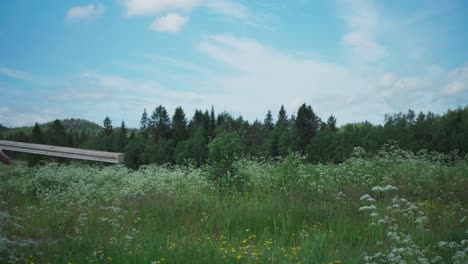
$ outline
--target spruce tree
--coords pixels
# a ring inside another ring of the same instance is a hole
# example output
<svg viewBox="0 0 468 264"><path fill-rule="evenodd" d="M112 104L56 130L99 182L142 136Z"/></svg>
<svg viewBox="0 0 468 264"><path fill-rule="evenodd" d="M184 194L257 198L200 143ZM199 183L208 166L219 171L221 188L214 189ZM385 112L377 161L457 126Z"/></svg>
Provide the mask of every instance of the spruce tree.
<svg viewBox="0 0 468 264"><path fill-rule="evenodd" d="M140 123L140 130L141 132L145 132L149 125L149 121L147 113L146 108L144 108L144 111L141 118Z"/></svg>
<svg viewBox="0 0 468 264"><path fill-rule="evenodd" d="M283 105L282 105L279 111L278 117L277 121L276 126L280 128L287 128L288 126L288 117L285 109Z"/></svg>
<svg viewBox="0 0 468 264"><path fill-rule="evenodd" d="M38 123L35 123L35 124L32 131L31 138L31 142L34 143L39 144L43 144L44 142L44 137L40 127ZM30 166L34 166L38 164L41 160L42 159L40 155L30 154L28 157L28 165Z"/></svg>
<svg viewBox="0 0 468 264"><path fill-rule="evenodd" d="M333 132L337 130L336 123L336 119L332 114L328 119L326 125L327 123L327 127L330 131L334 131Z"/></svg>
<svg viewBox="0 0 468 264"><path fill-rule="evenodd" d="M46 134L46 142L51 145L60 146L67 146L67 134L65 128L62 124L60 120L56 119L58 120L55 120L47 131Z"/></svg>
<svg viewBox="0 0 468 264"><path fill-rule="evenodd" d="M111 119L107 116L106 117L103 122L104 132L104 134L109 136L110 135L113 133L113 128Z"/></svg>
<svg viewBox="0 0 468 264"><path fill-rule="evenodd" d="M320 123L318 118L313 111L311 105L307 106L304 102L298 110L297 118L295 123L296 143L296 149L304 153L306 147L310 142L313 137L314 137L316 132L319 128Z"/></svg>
<svg viewBox="0 0 468 264"><path fill-rule="evenodd" d="M186 140L188 136L187 127L187 122L184 111L183 111L182 107L177 107L175 110L172 120L172 138L174 141L176 146L180 141L182 141Z"/></svg>
<svg viewBox="0 0 468 264"><path fill-rule="evenodd" d="M154 142L158 143L157 142L162 139L169 139L171 131L171 121L165 107L161 105L159 105L153 112L150 123L151 133L153 137Z"/></svg>
<svg viewBox="0 0 468 264"><path fill-rule="evenodd" d="M128 139L127 135L128 133L128 129L127 129L124 121L122 121L121 124L119 132L118 131L117 144L115 148L114 147L115 151L120 151L118 152L124 151L124 149L127 143L128 143Z"/></svg>
<svg viewBox="0 0 468 264"><path fill-rule="evenodd" d="M271 131L272 130L274 126L273 123L273 119L272 114L270 110L268 110L267 114L264 120L264 126L267 130Z"/></svg>
<svg viewBox="0 0 468 264"><path fill-rule="evenodd" d="M215 115L214 106L212 106L210 113L210 117L209 124L208 134L209 138L213 139L215 135L216 125L216 119Z"/></svg>

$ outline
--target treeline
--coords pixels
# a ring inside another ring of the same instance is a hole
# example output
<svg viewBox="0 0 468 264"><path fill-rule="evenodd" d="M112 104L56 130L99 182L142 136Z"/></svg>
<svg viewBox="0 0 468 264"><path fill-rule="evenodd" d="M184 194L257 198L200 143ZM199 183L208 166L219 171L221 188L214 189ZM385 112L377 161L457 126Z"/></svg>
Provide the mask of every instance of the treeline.
<svg viewBox="0 0 468 264"><path fill-rule="evenodd" d="M181 107L176 108L171 117L164 106L159 106L148 115L146 108L142 115L139 129L127 129L123 121L118 128L114 128L109 117L105 118L101 131L95 133L71 131L67 132L59 120L54 121L48 128L42 129L37 123L29 136L23 133L10 135L6 138L10 140L120 152L125 152L125 162L128 167L137 168L142 165L153 163L162 164L181 164L192 163L198 166L206 163L210 155L218 155L210 152L223 147L234 149L237 156L258 157L278 157L285 156L292 152L298 152L306 156L310 162L327 162L338 163L343 161L351 155L353 148L359 146L371 153L378 151L382 145L390 140L396 141L401 148L417 152L423 149L445 153L456 152L460 155L465 155L468 151L468 107L451 110L441 116L430 112L417 114L413 111L386 116L384 125L374 125L368 122L349 124L337 128L336 119L333 115L324 120L317 116L310 105L302 104L294 115L289 115L282 106L275 116L269 110L263 121L248 122L240 116L236 118L225 112L216 114L213 108L209 111L196 110L192 118L188 119ZM30 164L37 164L38 156L34 159L30 158Z"/></svg>

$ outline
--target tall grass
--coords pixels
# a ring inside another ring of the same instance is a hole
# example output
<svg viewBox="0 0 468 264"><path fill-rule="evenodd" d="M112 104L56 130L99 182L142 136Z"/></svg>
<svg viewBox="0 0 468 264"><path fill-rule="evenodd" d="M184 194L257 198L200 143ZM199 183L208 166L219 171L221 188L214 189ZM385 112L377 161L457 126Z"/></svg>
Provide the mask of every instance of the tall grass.
<svg viewBox="0 0 468 264"><path fill-rule="evenodd" d="M34 168L20 166L7 170L0 167L0 262L25 263L466 263L468 259L468 207L468 160L445 155L423 153L415 154L388 147L370 158L362 149L356 149L352 158L339 165L324 164L312 165L304 163L302 157L293 154L281 160L237 160L228 175L214 183L211 167L196 167L146 166L135 172L120 166L93 166L49 164Z"/></svg>

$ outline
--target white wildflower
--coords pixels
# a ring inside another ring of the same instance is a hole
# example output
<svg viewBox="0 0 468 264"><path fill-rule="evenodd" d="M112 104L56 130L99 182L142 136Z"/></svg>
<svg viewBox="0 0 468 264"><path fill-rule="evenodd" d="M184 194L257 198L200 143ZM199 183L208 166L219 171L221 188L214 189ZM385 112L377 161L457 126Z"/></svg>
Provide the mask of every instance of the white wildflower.
<svg viewBox="0 0 468 264"><path fill-rule="evenodd" d="M369 196L371 195L366 194L362 196L361 195L360 201L366 200L373 197Z"/></svg>
<svg viewBox="0 0 468 264"><path fill-rule="evenodd" d="M389 191L398 190L398 188L394 186L390 185L387 185L383 187L379 186L375 186L370 190L377 192L384 192Z"/></svg>
<svg viewBox="0 0 468 264"><path fill-rule="evenodd" d="M444 241L440 241L437 243L438 247L444 247L448 245L448 243Z"/></svg>
<svg viewBox="0 0 468 264"><path fill-rule="evenodd" d="M359 208L359 211L372 210L376 210L376 206L372 205L367 205L369 206L363 206Z"/></svg>

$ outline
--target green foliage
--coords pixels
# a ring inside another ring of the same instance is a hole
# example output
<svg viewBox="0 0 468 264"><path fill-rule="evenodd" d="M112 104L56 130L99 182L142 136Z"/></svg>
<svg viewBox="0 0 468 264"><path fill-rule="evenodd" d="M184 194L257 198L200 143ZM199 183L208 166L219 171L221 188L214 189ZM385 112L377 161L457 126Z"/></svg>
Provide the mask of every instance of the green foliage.
<svg viewBox="0 0 468 264"><path fill-rule="evenodd" d="M187 122L184 111L181 107L177 107L175 110L172 120L172 138L176 144L187 139L188 138L187 123Z"/></svg>
<svg viewBox="0 0 468 264"><path fill-rule="evenodd" d="M238 134L234 132L224 132L216 137L213 141L209 143L208 148L208 161L211 166L212 171L212 179L222 185L230 185L233 180L232 178L234 175L234 167L233 165L236 160L242 157L244 151L243 147L242 140ZM235 184L239 185L241 182L236 182Z"/></svg>
<svg viewBox="0 0 468 264"><path fill-rule="evenodd" d="M32 131L31 142L33 143L40 144L44 144L44 136L40 127L38 123L35 123L35 125ZM41 160L41 156L37 155L29 155L28 158L28 164L29 166L33 166L38 165Z"/></svg>
<svg viewBox="0 0 468 264"><path fill-rule="evenodd" d="M3 126L0 122L0 133L6 130L8 130L8 127Z"/></svg>
<svg viewBox="0 0 468 264"><path fill-rule="evenodd" d="M141 156L145 149L145 141L143 137L141 136L136 136L134 140L131 141L126 145L124 155L124 162L127 167L133 169L137 169L142 165L144 164Z"/></svg>
<svg viewBox="0 0 468 264"><path fill-rule="evenodd" d="M110 136L113 132L113 128L111 119L107 116L106 117L103 122L103 131L106 136Z"/></svg>
<svg viewBox="0 0 468 264"><path fill-rule="evenodd" d="M292 153L282 159L235 159L231 176L242 180L243 189L233 188L221 193L211 180L212 172L211 167L153 165L143 166L138 170L130 170L122 166L65 165L49 163L41 167L29 168L25 166L0 167L0 262L5 263L112 263L185 263L189 258L191 263L450 263L466 263L467 220L466 191L468 184L468 160L455 155L424 152L414 153L403 150L393 143L387 144L374 155L365 152L363 148L355 148L349 158L340 164L314 165L305 163L302 155ZM229 142L241 141L240 136L230 133L218 136ZM139 134L133 141L145 146L145 139Z"/></svg>
<svg viewBox="0 0 468 264"><path fill-rule="evenodd" d="M440 116L430 112L417 114L413 111L386 116L384 125L374 125L368 122L346 124L336 128L336 118L332 115L324 122L316 115L310 105L302 104L297 111L297 116L288 116L283 105L279 110L276 124L269 110L263 122L257 120L249 124L242 116L234 117L224 111L216 116L214 110L196 110L192 118L188 120L181 106L176 108L171 119L164 106L157 106L150 119L144 109L140 129L128 129L123 122L120 127L113 128L110 118L106 118L105 129L89 121L78 119L59 120L39 126L43 134L44 143L49 144L117 152L123 152L127 144L141 136L145 146L138 155L145 157L136 164L158 163L183 164L193 164L200 167L206 164L208 155L208 144L219 136L227 132L237 133L242 139L241 147L248 157L285 157L296 151L305 156L307 161L314 163L340 163L351 157L354 147L361 147L371 154L377 153L383 144L395 140L401 148L415 152L423 150L445 153L457 152L459 156L467 155L468 150L468 111L468 107L451 110ZM0 132L1 139L25 142L33 142L32 127L6 129ZM9 153L13 159L30 159L27 154ZM57 126L57 121L61 124L62 128Z"/></svg>
<svg viewBox="0 0 468 264"><path fill-rule="evenodd" d="M150 120L149 123L149 129L151 134L153 138L153 141L157 143L160 140L165 139L169 139L171 131L170 130L170 119L166 109L161 105L154 110Z"/></svg>
<svg viewBox="0 0 468 264"><path fill-rule="evenodd" d="M302 104L299 108L296 120L294 124L295 132L296 145L296 149L302 153L304 153L306 147L310 142L315 135L319 128L320 124L320 120L315 114L310 105Z"/></svg>

